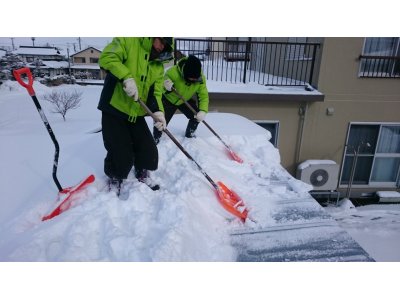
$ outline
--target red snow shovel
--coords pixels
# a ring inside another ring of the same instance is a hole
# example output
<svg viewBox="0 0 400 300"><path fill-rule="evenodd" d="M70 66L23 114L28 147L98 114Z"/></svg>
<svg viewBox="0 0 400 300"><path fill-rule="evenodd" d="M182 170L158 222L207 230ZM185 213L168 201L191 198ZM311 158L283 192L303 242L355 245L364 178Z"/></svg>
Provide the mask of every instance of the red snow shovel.
<svg viewBox="0 0 400 300"><path fill-rule="evenodd" d="M243 161L222 139L211 127L204 119L202 122L218 139L223 143L226 148L232 159L240 163L243 163ZM172 89L176 94L184 103L194 114L195 115L197 114L196 110L180 95L174 87L172 87Z"/></svg>
<svg viewBox="0 0 400 300"><path fill-rule="evenodd" d="M29 68L21 68L13 71L13 75L20 85L26 88L29 94L32 98L36 107L47 130L55 146L55 151L52 176L55 183L59 191L58 199L63 201L50 213L42 218L42 222L43 221L50 219L60 214L71 207L74 201L78 197L73 197L86 186L95 180L94 174L89 176L78 184L74 186L63 189L57 178L57 170L59 154L59 145L54 134L52 129L45 115L35 94L33 87L33 77L31 72ZM22 75L26 75L28 78L28 84L22 80Z"/></svg>
<svg viewBox="0 0 400 300"><path fill-rule="evenodd" d="M248 211L244 204L243 200L235 193L231 191L221 182L215 183L209 176L193 158L183 147L169 131L165 128L163 130L167 135L184 154L197 166L200 171L215 189L220 203L226 211L241 219L242 222L245 222L247 217ZM151 110L147 106L140 98L138 101L148 114L156 121L155 117Z"/></svg>

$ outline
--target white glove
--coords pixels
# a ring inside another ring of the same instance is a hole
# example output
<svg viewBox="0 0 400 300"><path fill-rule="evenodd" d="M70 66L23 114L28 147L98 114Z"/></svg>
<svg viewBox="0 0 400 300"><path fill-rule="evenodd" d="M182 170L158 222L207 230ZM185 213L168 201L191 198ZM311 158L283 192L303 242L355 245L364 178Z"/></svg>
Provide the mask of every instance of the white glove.
<svg viewBox="0 0 400 300"><path fill-rule="evenodd" d="M123 88L126 93L129 97L133 97L135 101L138 101L138 96L139 98L138 91L134 78L128 78L123 81Z"/></svg>
<svg viewBox="0 0 400 300"><path fill-rule="evenodd" d="M207 113L203 111L199 111L196 115L195 118L196 118L198 122L202 122L205 118L206 114Z"/></svg>
<svg viewBox="0 0 400 300"><path fill-rule="evenodd" d="M164 81L164 86L167 91L171 91L173 87L174 83L169 79L168 79Z"/></svg>
<svg viewBox="0 0 400 300"><path fill-rule="evenodd" d="M154 123L154 127L158 128L157 129L157 130L162 131L167 127L166 120L164 116L164 113L160 111L158 111L153 114L155 118L155 120L153 120Z"/></svg>

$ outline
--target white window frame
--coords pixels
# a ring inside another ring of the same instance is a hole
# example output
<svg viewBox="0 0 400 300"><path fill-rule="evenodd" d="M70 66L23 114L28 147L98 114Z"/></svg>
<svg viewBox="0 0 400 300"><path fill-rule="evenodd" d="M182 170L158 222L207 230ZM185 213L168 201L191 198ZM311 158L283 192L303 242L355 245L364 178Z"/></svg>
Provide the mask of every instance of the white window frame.
<svg viewBox="0 0 400 300"><path fill-rule="evenodd" d="M396 154L391 153L390 155L383 153L377 153L378 146L381 138L381 132L383 126L400 126L400 123L396 122L350 122L348 126L347 134L346 139L346 145L348 144L350 135L351 125L378 125L379 127L378 137L376 142L376 146L375 150L373 154L373 159L369 176L368 180L368 184L356 184L352 183L353 187L362 188L395 188L399 187L400 181L400 166L397 173L397 177L395 182L371 182L371 179L374 168L375 160L376 158L387 157L400 157L400 153ZM341 184L346 155L346 147L343 152L342 161L339 177L339 188L344 188L348 187L348 184Z"/></svg>
<svg viewBox="0 0 400 300"><path fill-rule="evenodd" d="M384 56L386 56L379 53L374 53L376 54L370 53L365 53L366 49L365 49L367 41L368 38L372 38L371 37L367 37L365 38L364 39L362 53L362 55ZM365 75L366 71L364 70L362 70L363 64L360 62L359 66L358 77L361 78L369 77L368 75ZM394 37L392 38L397 38L397 44L395 47L393 56L394 55L400 55L400 38L398 37ZM394 77L388 76L379 76L376 72L374 76L370 76L373 78L392 78ZM395 73L394 67L395 69L395 62L392 67L391 73L388 75L393 75L394 71Z"/></svg>
<svg viewBox="0 0 400 300"><path fill-rule="evenodd" d="M275 144L271 143L277 148L280 148L278 147L279 143L279 134L280 124L279 120L252 120L253 122L262 127L262 126L258 124L274 124L276 125L275 130L275 138L276 142ZM271 134L272 136L272 133Z"/></svg>

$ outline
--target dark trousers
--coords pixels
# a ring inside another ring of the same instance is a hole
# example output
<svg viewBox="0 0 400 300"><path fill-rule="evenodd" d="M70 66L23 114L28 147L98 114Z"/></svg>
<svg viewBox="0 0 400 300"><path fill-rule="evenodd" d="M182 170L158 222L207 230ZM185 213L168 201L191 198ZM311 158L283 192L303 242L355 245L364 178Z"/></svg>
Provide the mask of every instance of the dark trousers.
<svg viewBox="0 0 400 300"><path fill-rule="evenodd" d="M136 122L132 123L128 121L110 114L102 112L102 130L104 146L107 151L106 157L104 161L104 173L111 178L122 179L126 179L133 166L138 170L144 169L151 170L156 170L158 167L158 150L144 117L137 117Z"/></svg>
<svg viewBox="0 0 400 300"><path fill-rule="evenodd" d="M170 102L163 96L162 100L163 102L165 117L167 124L171 120L177 109L183 113L189 120L186 130L185 136L187 137L191 136L197 128L199 123L195 118L194 114L184 103L180 105L176 106ZM155 140L159 140L162 134L162 132L153 127L153 135ZM186 103L190 104L193 109L197 112L199 111L195 100L191 99Z"/></svg>

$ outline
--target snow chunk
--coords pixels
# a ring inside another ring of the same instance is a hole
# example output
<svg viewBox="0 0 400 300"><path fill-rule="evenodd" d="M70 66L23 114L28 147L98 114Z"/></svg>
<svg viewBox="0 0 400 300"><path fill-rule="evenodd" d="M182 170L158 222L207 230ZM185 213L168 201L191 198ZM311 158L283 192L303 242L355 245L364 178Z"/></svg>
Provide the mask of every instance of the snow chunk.
<svg viewBox="0 0 400 300"><path fill-rule="evenodd" d="M338 164L334 161L330 160L307 160L298 165L298 169L301 170L305 169L312 165L330 164L334 165Z"/></svg>

